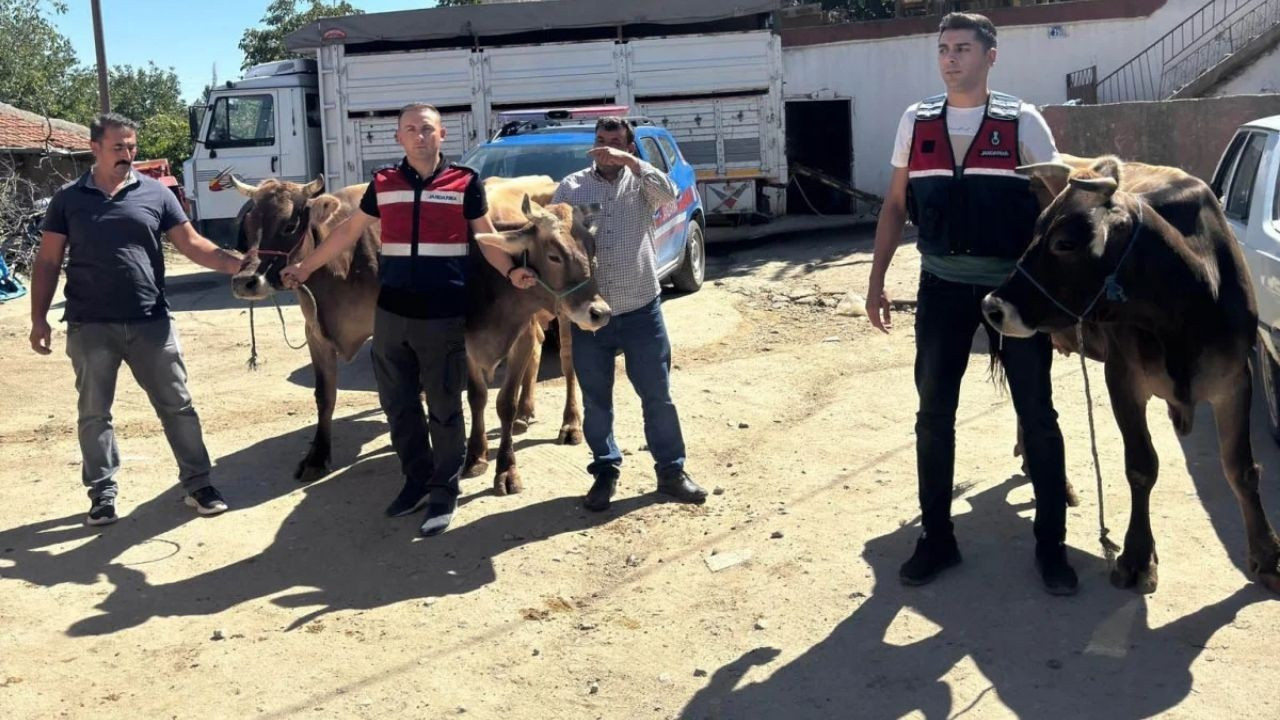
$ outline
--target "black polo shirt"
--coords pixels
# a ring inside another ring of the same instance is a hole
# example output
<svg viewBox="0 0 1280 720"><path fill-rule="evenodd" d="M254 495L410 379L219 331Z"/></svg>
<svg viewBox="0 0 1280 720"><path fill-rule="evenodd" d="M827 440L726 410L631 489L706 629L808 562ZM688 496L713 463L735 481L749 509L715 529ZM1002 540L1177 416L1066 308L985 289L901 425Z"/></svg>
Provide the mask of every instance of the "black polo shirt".
<svg viewBox="0 0 1280 720"><path fill-rule="evenodd" d="M68 256L64 320L70 322L135 322L165 317L169 311L164 293L164 265L161 234L189 220L173 192L155 179L136 173L132 182L110 198L94 185L90 171L54 194L44 218L42 229L67 236Z"/></svg>

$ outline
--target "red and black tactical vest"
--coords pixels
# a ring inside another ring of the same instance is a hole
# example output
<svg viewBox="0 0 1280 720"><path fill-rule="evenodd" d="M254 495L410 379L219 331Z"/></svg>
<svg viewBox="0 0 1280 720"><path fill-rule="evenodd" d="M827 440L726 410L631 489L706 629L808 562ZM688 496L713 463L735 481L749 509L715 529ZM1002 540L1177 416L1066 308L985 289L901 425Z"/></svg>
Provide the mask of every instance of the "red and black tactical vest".
<svg viewBox="0 0 1280 720"><path fill-rule="evenodd" d="M408 176L400 165L377 169L373 177L381 225L380 279L383 287L378 304L391 312L412 317L454 317L464 315L466 306L466 284L470 262L470 225L464 214L464 196L475 172L463 166L449 165L424 181Z"/></svg>
<svg viewBox="0 0 1280 720"><path fill-rule="evenodd" d="M940 95L921 101L917 107L909 160L908 212L919 233L918 249L925 255L968 255L1014 259L1020 257L1030 242L1039 209L1028 179L1015 171L1021 163L1018 132L1021 100L1008 95L991 92L982 122L960 166L955 161L946 120L946 95Z"/></svg>

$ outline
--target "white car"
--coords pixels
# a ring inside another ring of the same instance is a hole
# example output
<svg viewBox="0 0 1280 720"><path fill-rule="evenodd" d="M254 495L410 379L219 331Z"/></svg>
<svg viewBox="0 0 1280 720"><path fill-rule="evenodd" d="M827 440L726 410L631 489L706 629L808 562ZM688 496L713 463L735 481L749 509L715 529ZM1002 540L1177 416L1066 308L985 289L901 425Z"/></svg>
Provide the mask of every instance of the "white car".
<svg viewBox="0 0 1280 720"><path fill-rule="evenodd" d="M1256 297L1259 316L1259 340L1257 347L1256 370L1267 405L1270 429L1274 438L1280 443L1280 115L1255 120L1240 127L1220 160L1213 177L1212 186L1246 258Z"/></svg>

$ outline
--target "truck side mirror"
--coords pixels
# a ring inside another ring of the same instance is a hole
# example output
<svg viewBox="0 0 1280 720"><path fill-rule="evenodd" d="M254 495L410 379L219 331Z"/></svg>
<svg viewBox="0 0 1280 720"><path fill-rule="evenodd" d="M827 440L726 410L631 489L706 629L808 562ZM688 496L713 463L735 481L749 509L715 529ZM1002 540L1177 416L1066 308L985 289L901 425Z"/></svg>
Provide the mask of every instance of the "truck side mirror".
<svg viewBox="0 0 1280 720"><path fill-rule="evenodd" d="M200 142L198 137L204 114L208 106L202 105L193 105L188 108L189 137L194 142Z"/></svg>

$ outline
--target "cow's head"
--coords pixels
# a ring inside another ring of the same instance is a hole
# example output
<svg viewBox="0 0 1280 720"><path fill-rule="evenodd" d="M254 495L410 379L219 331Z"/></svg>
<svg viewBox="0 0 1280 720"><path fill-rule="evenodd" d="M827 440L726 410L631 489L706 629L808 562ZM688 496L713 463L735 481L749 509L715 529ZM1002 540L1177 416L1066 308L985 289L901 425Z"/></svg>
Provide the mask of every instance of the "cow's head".
<svg viewBox="0 0 1280 720"><path fill-rule="evenodd" d="M240 270L232 279L232 293L241 299L258 300L268 298L274 290L282 289L279 273L287 264L298 261L315 244L311 235L316 225L325 226L337 206L337 199L324 194L324 181L320 176L306 185L269 178L257 186L249 185L232 176L231 180L238 191L250 198L250 204L241 221L241 246L245 253L245 259Z"/></svg>
<svg viewBox="0 0 1280 720"><path fill-rule="evenodd" d="M559 306L577 326L588 331L598 330L609 322L613 311L599 293L594 275L596 215L600 207L596 205L574 207L563 203L551 204L543 208L533 205L526 194L520 207L527 221L516 227L502 226L502 231L494 235L484 234L477 237L478 241L499 247L535 272L539 278L539 285L525 291L553 294Z"/></svg>
<svg viewBox="0 0 1280 720"><path fill-rule="evenodd" d="M1104 156L1085 168L1049 163L1019 168L1046 188L1052 200L1037 219L1032 243L1019 261L1019 269L982 301L983 316L999 333L1015 337L1029 337L1038 331L1051 332L1075 325L1081 315L1094 315L1107 304L1103 293L1109 277L1116 271L1135 228L1138 199L1118 190L1121 179L1120 160Z"/></svg>

